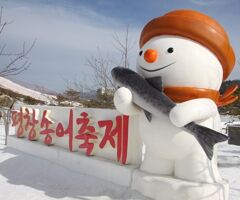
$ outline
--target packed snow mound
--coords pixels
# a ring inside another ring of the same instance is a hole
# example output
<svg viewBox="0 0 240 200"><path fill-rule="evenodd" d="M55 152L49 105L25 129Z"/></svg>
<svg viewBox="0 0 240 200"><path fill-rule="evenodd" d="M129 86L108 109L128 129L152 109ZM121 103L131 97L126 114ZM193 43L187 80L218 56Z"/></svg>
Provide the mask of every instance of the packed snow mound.
<svg viewBox="0 0 240 200"><path fill-rule="evenodd" d="M0 199L15 200L15 199L22 200L73 200L114 200L118 199L125 200L151 200L148 198L143 196L137 192L128 188L111 183L94 177L69 170L50 161L39 158L5 146L4 143L4 127L0 119ZM219 155L218 153L218 163L221 175L225 179L229 180L230 190L230 196L229 200L239 200L240 192L240 183L239 179L240 175L240 146L229 145L225 142L218 144ZM10 135L14 135L14 127L10 127Z"/></svg>
<svg viewBox="0 0 240 200"><path fill-rule="evenodd" d="M2 89L7 89L19 94L26 95L24 96L29 96L37 100L38 100L42 101L46 103L51 103L55 98L56 100L56 96L42 93L25 87L18 84L3 77L0 77L0 87L4 88Z"/></svg>

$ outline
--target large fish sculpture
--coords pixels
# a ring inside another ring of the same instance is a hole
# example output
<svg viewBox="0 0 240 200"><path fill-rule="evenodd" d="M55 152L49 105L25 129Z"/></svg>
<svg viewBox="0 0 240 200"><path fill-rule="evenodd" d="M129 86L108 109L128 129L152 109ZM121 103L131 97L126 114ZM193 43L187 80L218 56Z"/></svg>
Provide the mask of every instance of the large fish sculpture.
<svg viewBox="0 0 240 200"><path fill-rule="evenodd" d="M113 79L117 87L126 87L131 90L133 97L133 102L137 105L142 108L148 120L151 121L151 115L159 116L163 113L168 115L170 111L176 104L167 96L162 92L161 83L161 77L156 77L145 79L141 76L135 72L127 68L119 67L114 67L111 72ZM197 140L203 149L209 159L212 160L213 154L213 148L216 143L222 142L227 140L228 138L227 136L209 128L199 125L194 122L189 122L191 123L186 124L183 128L187 129L193 135L194 135Z"/></svg>

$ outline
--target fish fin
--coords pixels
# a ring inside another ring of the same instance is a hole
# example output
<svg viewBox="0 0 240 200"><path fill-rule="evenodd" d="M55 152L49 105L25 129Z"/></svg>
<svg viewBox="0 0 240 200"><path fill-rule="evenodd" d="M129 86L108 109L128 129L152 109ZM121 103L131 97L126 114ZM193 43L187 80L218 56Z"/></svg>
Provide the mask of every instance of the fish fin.
<svg viewBox="0 0 240 200"><path fill-rule="evenodd" d="M152 114L149 112L145 110L144 111L145 115L149 122L151 122L152 118Z"/></svg>
<svg viewBox="0 0 240 200"><path fill-rule="evenodd" d="M162 92L162 80L161 76L157 76L157 77L146 78L146 81L153 87L159 91Z"/></svg>
<svg viewBox="0 0 240 200"><path fill-rule="evenodd" d="M213 154L213 149L215 144L221 142L228 140L228 136L225 135L207 127L202 126L194 123L195 122L192 122L188 124L183 127L190 129L194 134L196 138L206 154L209 160L212 160Z"/></svg>

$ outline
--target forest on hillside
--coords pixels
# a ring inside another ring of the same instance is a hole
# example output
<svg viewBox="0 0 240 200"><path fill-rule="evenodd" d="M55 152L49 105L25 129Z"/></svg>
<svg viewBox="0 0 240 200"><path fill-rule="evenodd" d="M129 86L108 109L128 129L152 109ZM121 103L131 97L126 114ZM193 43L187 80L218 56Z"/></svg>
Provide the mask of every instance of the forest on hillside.
<svg viewBox="0 0 240 200"><path fill-rule="evenodd" d="M225 90L229 87L233 85L238 85L239 88L237 90L234 94L236 96L238 96L238 100L233 103L226 106L221 107L219 108L219 112L222 114L236 115L240 115L240 80L227 80L229 81L224 81L221 86L220 91L221 94L223 94Z"/></svg>

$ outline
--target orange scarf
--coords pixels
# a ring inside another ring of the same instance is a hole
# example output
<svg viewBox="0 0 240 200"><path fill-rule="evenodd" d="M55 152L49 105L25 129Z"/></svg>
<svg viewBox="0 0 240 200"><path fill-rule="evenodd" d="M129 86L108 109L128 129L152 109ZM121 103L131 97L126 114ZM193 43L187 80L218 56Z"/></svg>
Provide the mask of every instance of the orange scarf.
<svg viewBox="0 0 240 200"><path fill-rule="evenodd" d="M216 104L219 107L227 105L231 103L232 103L238 99L238 96L234 96L233 93L238 89L238 85L233 85L226 89L226 91L221 95L218 91L210 89L199 88L193 87L177 87L167 86L163 88L164 93L172 100L177 103L180 103L189 100L199 98L209 98L213 100Z"/></svg>

